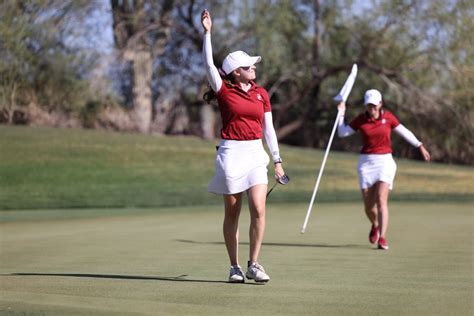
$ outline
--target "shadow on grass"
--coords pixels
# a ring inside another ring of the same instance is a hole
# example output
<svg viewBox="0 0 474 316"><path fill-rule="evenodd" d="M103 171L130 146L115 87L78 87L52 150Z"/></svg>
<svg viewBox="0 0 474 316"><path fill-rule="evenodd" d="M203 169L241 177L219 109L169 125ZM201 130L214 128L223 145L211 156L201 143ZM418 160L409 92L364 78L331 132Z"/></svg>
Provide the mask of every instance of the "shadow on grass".
<svg viewBox="0 0 474 316"><path fill-rule="evenodd" d="M79 273L11 273L9 274L1 274L1 276L34 276L57 277L66 277L89 278L109 279L132 280L154 280L161 281L184 282L211 283L218 283L231 284L227 282L219 280L210 280L190 279L184 278L189 275L182 275L175 277L146 276L123 275L103 274ZM254 285L259 285L254 283L243 283L241 284Z"/></svg>
<svg viewBox="0 0 474 316"><path fill-rule="evenodd" d="M267 246L290 247L302 247L325 248L341 248L364 249L368 249L368 247L364 245L350 244L335 245L329 244L307 244L285 243L281 243L263 242L262 245ZM175 241L184 243L201 244L224 245L224 242L202 242L190 240L175 240ZM245 245L249 245L249 242L240 242L240 244Z"/></svg>

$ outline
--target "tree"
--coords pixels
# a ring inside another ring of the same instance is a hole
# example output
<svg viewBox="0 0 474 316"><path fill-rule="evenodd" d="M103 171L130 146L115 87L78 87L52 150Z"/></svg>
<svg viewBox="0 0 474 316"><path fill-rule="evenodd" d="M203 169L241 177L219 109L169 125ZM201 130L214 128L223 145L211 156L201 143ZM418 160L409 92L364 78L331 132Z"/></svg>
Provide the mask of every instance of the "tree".
<svg viewBox="0 0 474 316"><path fill-rule="evenodd" d="M307 146L323 147L335 117L335 109L331 100L347 75L353 63L359 64L359 76L350 99L349 114L354 107L362 108L362 95L366 89L374 87L382 91L388 106L394 108L404 123L413 128L423 126L420 130L414 129L432 151L435 159L447 161L473 161L472 147L464 144L472 142L472 93L466 88L472 80L472 45L464 39L474 36L472 18L474 4L464 1L435 1L429 2L388 0L368 3L348 1L259 1L254 8L255 14L249 16L248 26L253 32L258 50L264 52L263 69L260 76L271 91L279 138L288 143ZM398 153L413 158L415 153L406 143L401 143ZM358 143L339 141L335 148L356 150ZM463 104L456 104L452 91L464 93L456 95L456 100L463 100ZM268 65L267 61L273 56L281 56ZM439 138L440 125L444 136Z"/></svg>
<svg viewBox="0 0 474 316"><path fill-rule="evenodd" d="M413 130L432 152L436 161L474 163L473 126L474 73L473 69L474 3L465 0L445 1L384 0L376 1L272 0L212 1L196 0L111 0L114 42L121 58L121 72L110 80L120 81L127 111L121 113L117 129L170 134L194 134L209 138L216 137L220 122L213 119L218 113L217 106L203 103L202 95L208 86L202 66L202 31L199 18L201 10L206 7L213 13L213 51L215 64L219 66L228 52L240 49L264 57L258 67L257 83L268 89L271 98L275 125L280 141L299 146L324 147L336 113L332 100L354 62L359 65L359 74L348 104L348 116L362 110L362 95L367 88L377 88L383 92L386 105L395 111L403 123ZM27 105L36 104L47 110L74 114L79 108L98 109L103 102L99 91L89 89L89 85L100 86L90 72L98 62L100 53L90 45L90 53L71 44L71 39L83 44L93 39L76 34L87 23L86 14L99 6L99 1L19 0L0 2L0 118L12 122L14 112ZM415 158L417 152L404 142L394 136L396 155ZM342 150L357 150L359 143L340 139L333 147ZM107 69L103 64L94 69Z"/></svg>
<svg viewBox="0 0 474 316"><path fill-rule="evenodd" d="M155 70L158 75L168 80L155 80L154 88L157 92L158 97L154 107L155 115L153 130L163 133L173 134L180 133L197 135L208 139L215 138L220 124L216 117L219 116L216 104L207 104L202 97L209 88L205 73L202 69L202 37L203 33L199 15L205 7L210 8L214 23L212 39L215 65L219 66L224 58L241 40L247 36L246 30L239 27L239 19L234 19L233 14L240 11L242 4L238 2L232 2L193 0L191 1L177 1L173 11L173 19L174 23L171 31L172 37Z"/></svg>
<svg viewBox="0 0 474 316"><path fill-rule="evenodd" d="M25 117L25 108L29 106L40 107L50 111L72 112L82 108L90 95L87 82L84 75L93 65L93 57L89 58L81 52L72 49L67 43L66 38L72 33L71 17L81 20L95 3L88 1L80 1L38 0L36 1L5 1L0 4L0 102L1 121L8 123L19 121L26 123L30 118Z"/></svg>
<svg viewBox="0 0 474 316"><path fill-rule="evenodd" d="M140 0L111 0L113 20L113 27L115 43L117 47L121 51L121 55L125 60L130 62L130 67L127 69L130 80L130 89L127 93L131 96L133 111L132 111L137 130L144 133L149 131L152 118L152 95L151 84L153 72L153 65L154 59L162 54L169 39L171 26L172 26L171 13L173 6L173 0L154 1Z"/></svg>
<svg viewBox="0 0 474 316"><path fill-rule="evenodd" d="M357 60L364 68L374 74L378 82L367 80L385 91L385 97L388 105L396 108L403 122L416 129L419 136L430 148L435 159L452 162L474 162L472 146L465 146L472 141L473 132L472 115L472 103L473 93L462 87L463 95L453 93L469 81L473 82L473 74L466 71L472 63L472 46L463 38L470 38L474 33L472 18L474 9L474 4L463 1L448 2L444 1L421 2L415 1L399 2L395 1L385 1L366 19L358 21L358 25L365 25L365 20L373 21L363 29L363 34L367 38L360 47L360 53ZM404 141L396 148L402 148L405 157L414 157L414 152ZM465 75L462 81L455 80L457 69ZM384 15L383 19L376 16Z"/></svg>

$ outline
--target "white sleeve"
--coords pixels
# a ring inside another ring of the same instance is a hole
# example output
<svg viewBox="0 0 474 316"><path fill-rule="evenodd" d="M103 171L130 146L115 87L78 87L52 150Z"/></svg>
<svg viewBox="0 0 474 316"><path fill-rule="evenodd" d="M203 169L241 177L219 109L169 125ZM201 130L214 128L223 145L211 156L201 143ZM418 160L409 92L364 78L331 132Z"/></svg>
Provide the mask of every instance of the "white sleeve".
<svg viewBox="0 0 474 316"><path fill-rule="evenodd" d="M401 124L398 125L398 126L394 128L394 130L397 134L401 136L409 143L413 146L416 147L418 147L423 144L416 138L416 137L413 133Z"/></svg>
<svg viewBox="0 0 474 316"><path fill-rule="evenodd" d="M344 116L339 116L338 129L338 136L341 138L347 137L352 135L356 132L350 126L345 124L344 121Z"/></svg>
<svg viewBox="0 0 474 316"><path fill-rule="evenodd" d="M207 77L211 87L215 92L219 91L222 85L222 80L218 71L214 64L212 53L211 37L210 33L206 32L204 36L203 43L203 49L202 53L206 70Z"/></svg>
<svg viewBox="0 0 474 316"><path fill-rule="evenodd" d="M265 112L264 114L264 118L263 129L265 140L270 151L274 162L280 159L281 159L279 152L279 148L275 130L273 125L272 112Z"/></svg>

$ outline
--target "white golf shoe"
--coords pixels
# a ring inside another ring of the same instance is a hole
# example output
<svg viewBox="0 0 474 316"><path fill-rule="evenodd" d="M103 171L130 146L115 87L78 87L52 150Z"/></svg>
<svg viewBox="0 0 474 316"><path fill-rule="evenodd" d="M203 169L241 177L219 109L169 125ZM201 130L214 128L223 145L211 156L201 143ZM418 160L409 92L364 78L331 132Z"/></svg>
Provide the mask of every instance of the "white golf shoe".
<svg viewBox="0 0 474 316"><path fill-rule="evenodd" d="M271 279L270 278L266 273L264 269L261 265L256 262L255 262L251 264L249 262L248 268L246 273L246 277L249 279L254 279L255 282L267 282Z"/></svg>
<svg viewBox="0 0 474 316"><path fill-rule="evenodd" d="M238 265L234 265L236 266L231 266L229 274L229 283L244 283L245 281L243 272L240 266Z"/></svg>

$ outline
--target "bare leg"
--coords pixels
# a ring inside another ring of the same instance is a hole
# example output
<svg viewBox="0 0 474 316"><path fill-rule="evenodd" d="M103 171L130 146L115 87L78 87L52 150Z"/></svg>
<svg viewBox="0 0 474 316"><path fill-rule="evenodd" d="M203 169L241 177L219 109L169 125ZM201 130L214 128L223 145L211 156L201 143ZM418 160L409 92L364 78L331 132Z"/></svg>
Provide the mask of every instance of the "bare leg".
<svg viewBox="0 0 474 316"><path fill-rule="evenodd" d="M389 189L389 184L384 182L377 182L375 186L376 188L376 201L378 212L378 218L380 233L381 237L385 238L386 232L388 227L389 217L388 203Z"/></svg>
<svg viewBox="0 0 474 316"><path fill-rule="evenodd" d="M267 185L257 185L248 189L248 195L250 215L250 220L251 218L249 233L250 245L249 258L250 262L257 262L261 246L263 239L265 228L265 215L266 209L265 205L266 201L266 197Z"/></svg>
<svg viewBox="0 0 474 316"><path fill-rule="evenodd" d="M362 196L363 196L365 212L370 222L376 227L378 226L378 214L376 202L377 185L376 184L371 187L366 189L362 189Z"/></svg>
<svg viewBox="0 0 474 316"><path fill-rule="evenodd" d="M232 195L224 195L225 213L223 225L223 230L224 238L225 242L231 265L239 265L238 258L239 230L239 219L241 208L242 193Z"/></svg>

